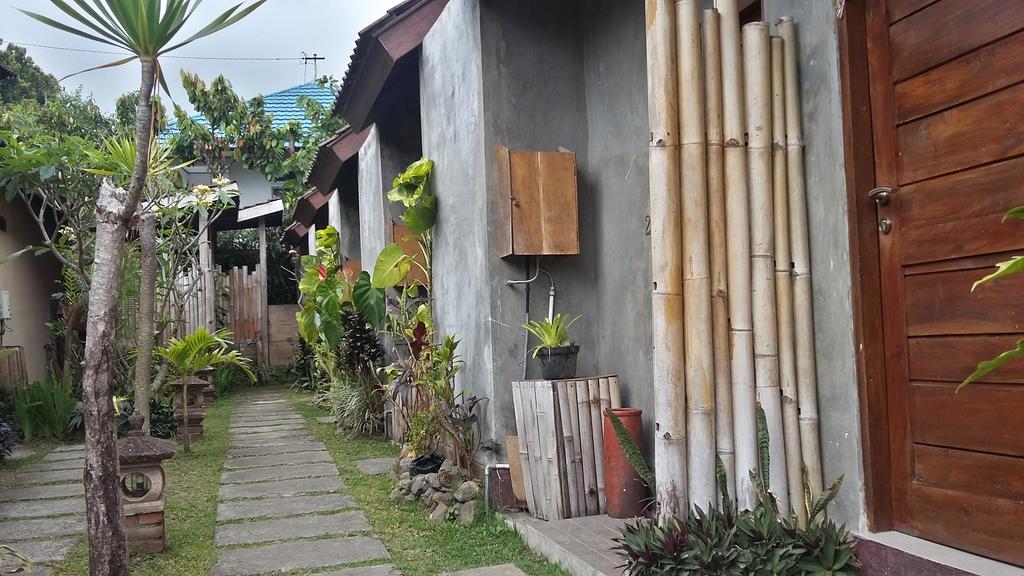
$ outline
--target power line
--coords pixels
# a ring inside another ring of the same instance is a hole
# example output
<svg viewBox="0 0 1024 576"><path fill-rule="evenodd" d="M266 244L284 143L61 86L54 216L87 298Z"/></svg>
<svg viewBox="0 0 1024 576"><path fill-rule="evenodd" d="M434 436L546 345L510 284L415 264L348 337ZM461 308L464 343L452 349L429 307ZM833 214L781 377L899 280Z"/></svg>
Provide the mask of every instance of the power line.
<svg viewBox="0 0 1024 576"><path fill-rule="evenodd" d="M196 60L223 61L305 61L305 57L230 57L204 56L165 55L160 58L167 59ZM122 56L130 56L130 53L121 51L111 51L87 49L76 48L30 43L25 43L13 41L8 41L9 44L64 51L84 53L98 54Z"/></svg>

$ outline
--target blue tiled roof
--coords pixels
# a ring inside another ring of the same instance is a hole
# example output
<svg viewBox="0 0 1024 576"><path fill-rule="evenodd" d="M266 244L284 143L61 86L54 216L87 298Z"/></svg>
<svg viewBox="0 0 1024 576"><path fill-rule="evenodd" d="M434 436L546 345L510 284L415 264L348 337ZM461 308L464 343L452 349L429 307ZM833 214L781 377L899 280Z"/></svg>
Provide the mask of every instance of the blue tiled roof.
<svg viewBox="0 0 1024 576"><path fill-rule="evenodd" d="M283 126L293 120L301 123L304 131L311 130L311 123L305 116L303 109L297 103L300 96L307 96L319 102L328 109L332 108L335 98L335 93L331 87L322 85L316 82L310 82L269 94L263 96L266 113L273 115L272 126L276 128ZM165 141L178 133L177 121L170 123L158 139ZM208 120L201 114L196 114L190 118L203 126L209 126Z"/></svg>

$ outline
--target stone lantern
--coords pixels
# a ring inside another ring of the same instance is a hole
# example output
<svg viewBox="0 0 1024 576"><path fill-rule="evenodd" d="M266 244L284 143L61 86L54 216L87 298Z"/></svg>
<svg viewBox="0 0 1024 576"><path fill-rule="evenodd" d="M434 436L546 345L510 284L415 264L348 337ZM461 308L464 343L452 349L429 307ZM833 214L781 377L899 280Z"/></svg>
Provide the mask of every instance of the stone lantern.
<svg viewBox="0 0 1024 576"><path fill-rule="evenodd" d="M175 415L178 427L178 436L180 437L187 433L192 438L203 438L203 432L205 397L204 388L209 384L200 378L193 376L188 382L187 398L185 392L185 380L175 380L171 385L175 392ZM185 421L184 405L188 405L188 422Z"/></svg>
<svg viewBox="0 0 1024 576"><path fill-rule="evenodd" d="M206 383L202 388L202 403L203 408L212 406L214 402L215 388L213 384L213 374L215 370L212 366L199 371L198 376L201 379Z"/></svg>
<svg viewBox="0 0 1024 576"><path fill-rule="evenodd" d="M132 554L154 554L164 552L166 543L164 519L165 501L165 475L160 462L173 456L175 452L175 442L151 437L142 431L144 417L137 409L129 418L130 431L126 437L118 440L118 449L120 469L119 474L125 520L128 547Z"/></svg>

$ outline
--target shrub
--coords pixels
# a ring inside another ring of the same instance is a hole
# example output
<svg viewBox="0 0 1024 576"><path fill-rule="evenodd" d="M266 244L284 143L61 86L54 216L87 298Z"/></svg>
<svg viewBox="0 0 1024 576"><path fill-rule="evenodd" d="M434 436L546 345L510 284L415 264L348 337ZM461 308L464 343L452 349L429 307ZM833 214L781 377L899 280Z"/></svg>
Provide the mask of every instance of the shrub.
<svg viewBox="0 0 1024 576"><path fill-rule="evenodd" d="M67 379L54 378L46 382L36 382L15 388L11 395L17 419L26 441L37 439L62 440L65 436L65 423L69 415L75 410L76 402L71 386Z"/></svg>
<svg viewBox="0 0 1024 576"><path fill-rule="evenodd" d="M6 421L0 420L0 462L7 460L13 453L16 443L16 433Z"/></svg>
<svg viewBox="0 0 1024 576"><path fill-rule="evenodd" d="M212 381L215 391L215 397L219 398L223 397L244 386L251 385L251 381L245 370L232 364L221 364L216 367L212 376Z"/></svg>

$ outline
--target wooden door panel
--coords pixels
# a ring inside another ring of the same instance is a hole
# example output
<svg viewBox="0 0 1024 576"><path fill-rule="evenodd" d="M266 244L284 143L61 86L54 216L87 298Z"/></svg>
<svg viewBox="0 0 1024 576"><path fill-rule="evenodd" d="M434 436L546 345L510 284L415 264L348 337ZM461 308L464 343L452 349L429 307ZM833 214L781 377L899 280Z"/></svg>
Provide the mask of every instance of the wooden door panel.
<svg viewBox="0 0 1024 576"><path fill-rule="evenodd" d="M1016 501L1024 490L1024 458L998 455L918 444L914 448L914 483L935 487L968 492Z"/></svg>
<svg viewBox="0 0 1024 576"><path fill-rule="evenodd" d="M1018 564L1024 564L1024 532L1019 531L1020 519L1024 517L1024 502L977 495L966 491L944 489L914 484L909 493L907 505L916 512L899 525L901 529L956 548L965 548L979 554Z"/></svg>
<svg viewBox="0 0 1024 576"><path fill-rule="evenodd" d="M1004 351L1015 347L1017 340L1024 338L1024 333L996 336L986 335L914 337L908 339L909 375L910 380L959 383L974 370L979 361L995 357ZM1024 362L1010 362L1001 369L992 372L980 381L986 383L1024 384Z"/></svg>
<svg viewBox="0 0 1024 576"><path fill-rule="evenodd" d="M930 5L893 25L889 31L892 80L899 81L911 77L1009 34L1024 28L1024 11L1013 2L1002 0L944 0Z"/></svg>
<svg viewBox="0 0 1024 576"><path fill-rule="evenodd" d="M911 403L912 441L916 443L1020 457L1024 457L1024 436L1021 432L1020 422L1024 413L1024 387L993 384L976 384L957 392L955 384L913 382L910 387Z"/></svg>
<svg viewBox="0 0 1024 576"><path fill-rule="evenodd" d="M970 291L975 281L991 271L995 263L1024 252L1024 222L1001 222L1004 212L1024 203L1024 10L1004 0L868 0L868 63L875 160L875 185L893 188L890 202L877 205L877 216L892 221L891 233L878 235L885 366L885 394L893 520L896 528L939 542L1024 566L1024 362L994 373L958 393L957 385L981 362L1013 346L1024 334L1024 276L1013 277Z"/></svg>
<svg viewBox="0 0 1024 576"><path fill-rule="evenodd" d="M930 114L1008 86L1024 79L1024 58L1019 57L1024 51L1024 33L1018 33L900 83L895 86L896 121L901 124L913 119Z"/></svg>
<svg viewBox="0 0 1024 576"><path fill-rule="evenodd" d="M1024 123L1024 84L1018 84L964 104L936 115L931 116L900 126L897 130L899 184L909 183L995 161L1024 153L1024 132L1020 129Z"/></svg>
<svg viewBox="0 0 1024 576"><path fill-rule="evenodd" d="M1021 294L1024 289L1024 275L1013 276L971 292L972 284L986 272L973 269L908 276L905 281L906 303L906 330L908 336L928 336L962 334L999 334L1024 332L1024 306L1020 306L1012 294Z"/></svg>

